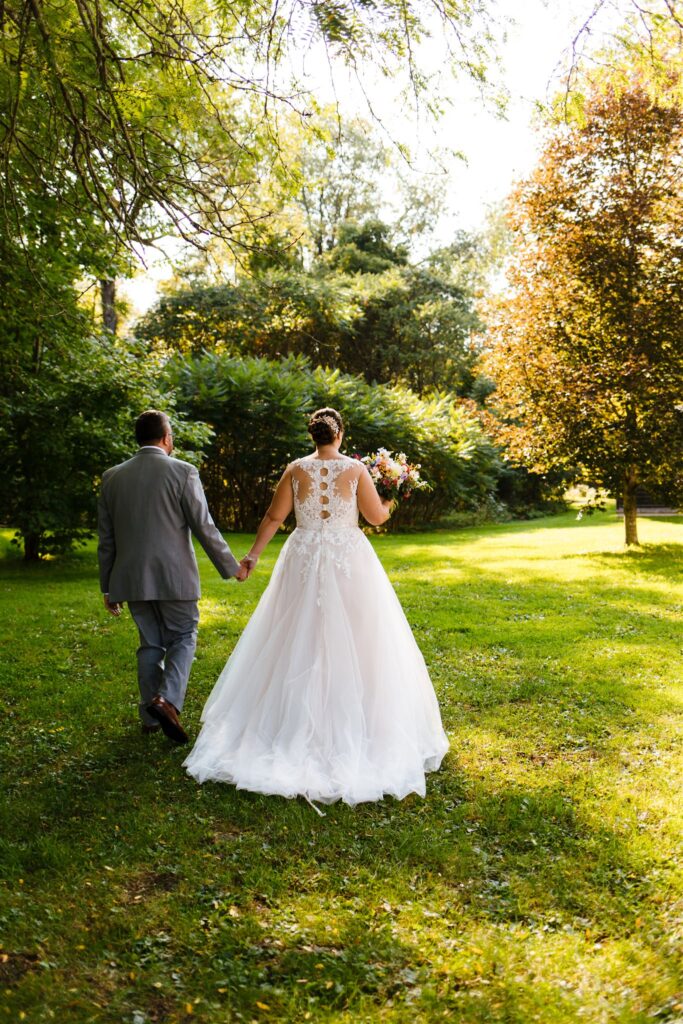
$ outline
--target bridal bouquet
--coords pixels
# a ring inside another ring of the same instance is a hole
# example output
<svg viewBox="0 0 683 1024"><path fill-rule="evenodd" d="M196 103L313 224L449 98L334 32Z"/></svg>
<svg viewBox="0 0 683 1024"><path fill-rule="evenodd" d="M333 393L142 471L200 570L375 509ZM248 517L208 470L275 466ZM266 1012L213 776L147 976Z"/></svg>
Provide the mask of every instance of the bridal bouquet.
<svg viewBox="0 0 683 1024"><path fill-rule="evenodd" d="M375 453L364 457L356 456L368 469L380 497L391 500L402 501L409 499L412 493L417 490L428 490L430 485L419 476L420 464L412 465L408 463L406 455L402 452L394 455L385 448L381 448Z"/></svg>

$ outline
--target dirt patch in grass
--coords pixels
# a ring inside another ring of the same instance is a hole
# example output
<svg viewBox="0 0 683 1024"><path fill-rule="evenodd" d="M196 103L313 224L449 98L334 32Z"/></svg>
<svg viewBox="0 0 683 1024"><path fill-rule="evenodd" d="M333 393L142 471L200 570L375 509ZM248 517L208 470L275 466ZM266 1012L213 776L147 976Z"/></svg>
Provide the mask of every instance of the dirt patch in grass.
<svg viewBox="0 0 683 1024"><path fill-rule="evenodd" d="M170 1020L172 1016L177 1020L177 1015L175 1002L169 997L159 994L153 994L148 998L146 1009L146 1015L151 1024L164 1024L164 1022Z"/></svg>
<svg viewBox="0 0 683 1024"><path fill-rule="evenodd" d="M27 953L14 953L3 950L0 954L0 985L9 986L18 982L30 971L36 968L40 959L38 955Z"/></svg>
<svg viewBox="0 0 683 1024"><path fill-rule="evenodd" d="M237 841L245 835L244 830L234 827L229 827L213 832L207 841L209 845L213 845L228 844Z"/></svg>
<svg viewBox="0 0 683 1024"><path fill-rule="evenodd" d="M177 888L180 881L179 876L173 872L162 872L146 871L132 879L126 887L125 894L128 901L133 902L141 902L152 896L173 891Z"/></svg>

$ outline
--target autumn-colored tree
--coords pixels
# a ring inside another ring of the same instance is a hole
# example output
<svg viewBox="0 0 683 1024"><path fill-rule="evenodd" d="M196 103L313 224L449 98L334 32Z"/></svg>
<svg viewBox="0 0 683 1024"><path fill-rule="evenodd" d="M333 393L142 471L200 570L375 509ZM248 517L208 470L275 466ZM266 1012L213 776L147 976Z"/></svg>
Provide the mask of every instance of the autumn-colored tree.
<svg viewBox="0 0 683 1024"><path fill-rule="evenodd" d="M556 125L549 135L536 170L518 188L511 199L511 218L517 244L508 294L501 300L493 328L489 369L498 384L492 400L506 415L505 437L513 457L531 468L576 467L586 478L624 496L626 544L638 544L636 487L650 487L678 502L682 495L681 394L683 370L683 109L674 88L658 93L635 71L628 80L595 83L571 121Z"/></svg>

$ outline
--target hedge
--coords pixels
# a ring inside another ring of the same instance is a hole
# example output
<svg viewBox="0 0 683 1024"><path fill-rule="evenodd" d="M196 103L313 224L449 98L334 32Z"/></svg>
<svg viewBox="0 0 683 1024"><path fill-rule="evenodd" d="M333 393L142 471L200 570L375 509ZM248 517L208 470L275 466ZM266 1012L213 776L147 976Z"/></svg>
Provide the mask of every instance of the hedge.
<svg viewBox="0 0 683 1024"><path fill-rule="evenodd" d="M177 408L191 419L207 422L215 433L206 450L202 475L213 514L222 529L254 530L268 506L272 491L287 463L312 451L306 428L307 417L315 408L329 404L340 411L346 424L343 452L364 455L381 447L406 453L410 461L419 462L432 490L415 494L392 519L392 526L433 522L449 511L478 507L494 492L501 467L498 453L471 412L447 393L422 398L404 386L370 385L361 378L313 365L301 356L278 360L208 353L195 357L175 357L165 366L166 385L174 391Z"/></svg>

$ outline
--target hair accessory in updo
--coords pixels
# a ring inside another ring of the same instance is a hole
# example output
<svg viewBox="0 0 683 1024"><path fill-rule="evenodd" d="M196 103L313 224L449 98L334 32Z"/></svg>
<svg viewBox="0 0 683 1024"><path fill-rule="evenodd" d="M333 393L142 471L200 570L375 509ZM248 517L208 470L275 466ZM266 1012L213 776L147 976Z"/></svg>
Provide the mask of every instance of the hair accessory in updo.
<svg viewBox="0 0 683 1024"><path fill-rule="evenodd" d="M330 444L343 432L343 421L341 415L335 410L331 408L324 408L318 410L311 415L308 425L308 430L312 438L317 445Z"/></svg>
<svg viewBox="0 0 683 1024"><path fill-rule="evenodd" d="M339 433L339 427L336 421L329 415L325 415L318 418L317 422L322 422L327 424L333 432L335 436Z"/></svg>

